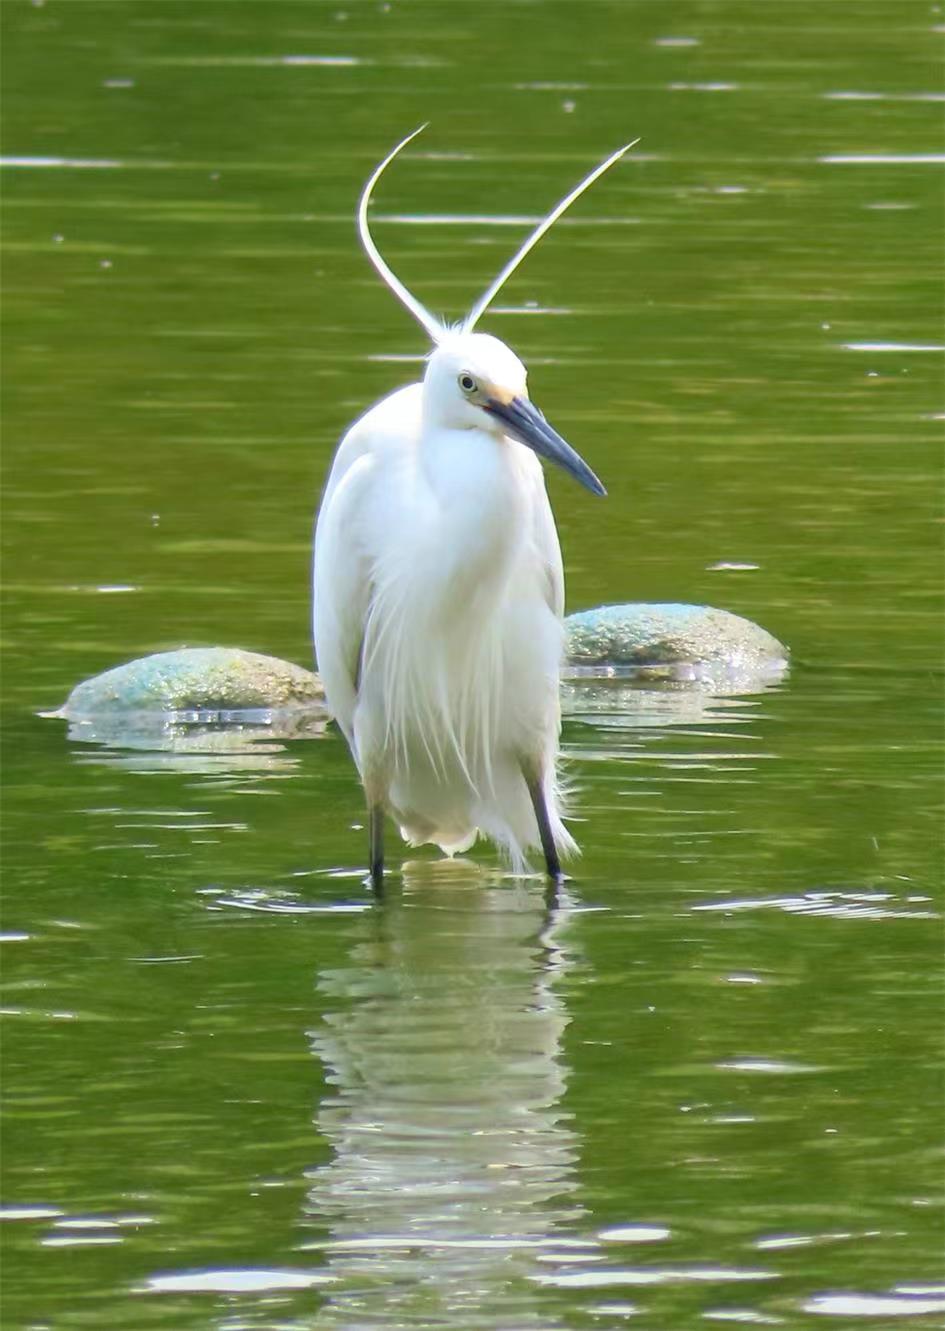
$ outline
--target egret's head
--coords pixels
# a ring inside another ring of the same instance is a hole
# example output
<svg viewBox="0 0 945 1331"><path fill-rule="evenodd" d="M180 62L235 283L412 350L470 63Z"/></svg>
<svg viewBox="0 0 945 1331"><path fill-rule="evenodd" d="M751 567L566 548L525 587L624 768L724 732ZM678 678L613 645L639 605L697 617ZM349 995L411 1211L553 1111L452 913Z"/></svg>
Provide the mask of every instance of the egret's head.
<svg viewBox="0 0 945 1331"><path fill-rule="evenodd" d="M429 406L438 421L450 428L485 429L497 434L503 432L497 420L486 413L491 401L509 401L516 397L527 398L527 373L524 365L509 347L489 334L456 332L446 335L429 356L425 378L425 392Z"/></svg>
<svg viewBox="0 0 945 1331"><path fill-rule="evenodd" d="M494 436L512 438L565 469L592 492L601 495L606 493L602 484L571 446L549 425L541 413L529 400L526 368L512 350L497 338L486 334L458 332L444 336L429 357L424 382L425 407L430 421L449 429L486 431Z"/></svg>

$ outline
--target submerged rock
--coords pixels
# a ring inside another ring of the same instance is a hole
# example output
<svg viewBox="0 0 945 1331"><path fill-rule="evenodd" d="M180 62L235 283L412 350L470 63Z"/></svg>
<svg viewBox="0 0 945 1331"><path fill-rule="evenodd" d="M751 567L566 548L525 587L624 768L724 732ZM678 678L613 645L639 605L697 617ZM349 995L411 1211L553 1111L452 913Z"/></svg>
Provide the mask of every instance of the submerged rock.
<svg viewBox="0 0 945 1331"><path fill-rule="evenodd" d="M315 673L280 659L240 649L215 647L182 649L150 655L109 670L77 685L55 715L72 720L117 713L198 713L194 721L209 719L207 714L242 712L252 709L276 709L319 706L324 700L324 689Z"/></svg>
<svg viewBox="0 0 945 1331"><path fill-rule="evenodd" d="M567 662L575 673L635 667L645 677L695 683L724 676L776 678L786 670L789 650L759 625L733 613L711 607L669 603L630 603L598 607L566 617Z"/></svg>

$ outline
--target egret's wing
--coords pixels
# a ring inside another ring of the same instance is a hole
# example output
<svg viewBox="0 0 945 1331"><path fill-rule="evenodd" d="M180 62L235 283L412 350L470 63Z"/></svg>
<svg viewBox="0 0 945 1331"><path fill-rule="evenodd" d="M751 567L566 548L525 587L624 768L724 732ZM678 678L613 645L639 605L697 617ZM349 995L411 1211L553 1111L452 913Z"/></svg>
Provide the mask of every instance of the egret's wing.
<svg viewBox="0 0 945 1331"><path fill-rule="evenodd" d="M330 709L350 742L357 696L361 647L372 596L372 572L376 558L377 523L373 520L378 498L414 437L419 419L420 385L411 385L382 400L354 425L338 446L317 519L314 547L313 632L317 664Z"/></svg>
<svg viewBox="0 0 945 1331"><path fill-rule="evenodd" d="M559 620L564 614L565 595L563 566L559 540L552 510L545 489L543 476L539 467L532 507L533 541L541 563L545 600Z"/></svg>
<svg viewBox="0 0 945 1331"><path fill-rule="evenodd" d="M317 667L324 686L329 707L350 741L357 691L360 650L371 594L369 556L358 537L357 510L372 479L373 459L368 453L355 460L338 480L320 510L316 531L314 562L313 629Z"/></svg>
<svg viewBox="0 0 945 1331"><path fill-rule="evenodd" d="M354 423L343 437L334 456L322 500L320 514L330 502L334 491L347 472L360 457L371 454L381 458L401 450L415 434L419 424L422 393L421 384L411 384L395 391L379 401Z"/></svg>

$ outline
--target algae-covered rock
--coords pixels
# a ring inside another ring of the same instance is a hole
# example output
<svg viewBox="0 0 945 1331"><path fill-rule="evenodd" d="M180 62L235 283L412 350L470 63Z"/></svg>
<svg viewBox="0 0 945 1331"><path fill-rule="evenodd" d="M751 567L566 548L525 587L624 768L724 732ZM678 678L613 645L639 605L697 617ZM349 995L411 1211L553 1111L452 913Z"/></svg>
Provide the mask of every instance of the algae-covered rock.
<svg viewBox="0 0 945 1331"><path fill-rule="evenodd" d="M789 653L770 633L751 621L730 612L710 607L670 603L630 603L599 607L569 616L566 620L566 648L569 667L644 667L656 677L699 679L705 673L733 672L737 674L784 673Z"/></svg>
<svg viewBox="0 0 945 1331"><path fill-rule="evenodd" d="M76 686L57 715L72 719L113 713L184 712L213 713L243 712L249 709L277 709L322 704L325 694L316 674L284 660L236 648L185 648L150 655L106 671Z"/></svg>

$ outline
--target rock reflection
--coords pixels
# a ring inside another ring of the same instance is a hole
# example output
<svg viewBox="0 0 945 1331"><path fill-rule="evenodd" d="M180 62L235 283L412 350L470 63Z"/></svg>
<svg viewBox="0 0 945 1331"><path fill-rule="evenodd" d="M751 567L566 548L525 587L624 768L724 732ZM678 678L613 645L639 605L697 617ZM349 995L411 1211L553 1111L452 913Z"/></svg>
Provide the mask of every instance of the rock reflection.
<svg viewBox="0 0 945 1331"><path fill-rule="evenodd" d="M612 725L624 729L676 726L723 720L727 723L744 719L758 706L751 696L763 697L777 691L787 673L783 662L781 668L762 671L729 671L687 680L657 677L637 669L570 671L562 683L561 702L563 715L600 726Z"/></svg>
<svg viewBox="0 0 945 1331"><path fill-rule="evenodd" d="M316 1124L335 1150L331 1162L312 1171L307 1210L311 1223L326 1227L329 1236L304 1246L322 1251L339 1284L329 1295L319 1324L343 1327L463 1325L514 1328L561 1325L540 1308L546 1298L534 1283L537 1252L592 1246L567 1234L584 1213L574 1197L577 1139L560 1104L567 1080L560 1047L568 1017L556 986L569 961L558 937L571 909L565 900L549 910L540 884L484 886L474 865L406 865L403 885L371 916L347 966L320 974L319 987L338 1003L311 1038L334 1089L320 1104Z"/></svg>
<svg viewBox="0 0 945 1331"><path fill-rule="evenodd" d="M77 753L77 762L120 767L137 772L180 771L195 774L289 771L298 766L299 758L288 749L284 741L324 737L328 729L327 715L321 707L274 709L246 709L230 712L128 712L69 720L68 739L74 743L98 747L85 754Z"/></svg>

